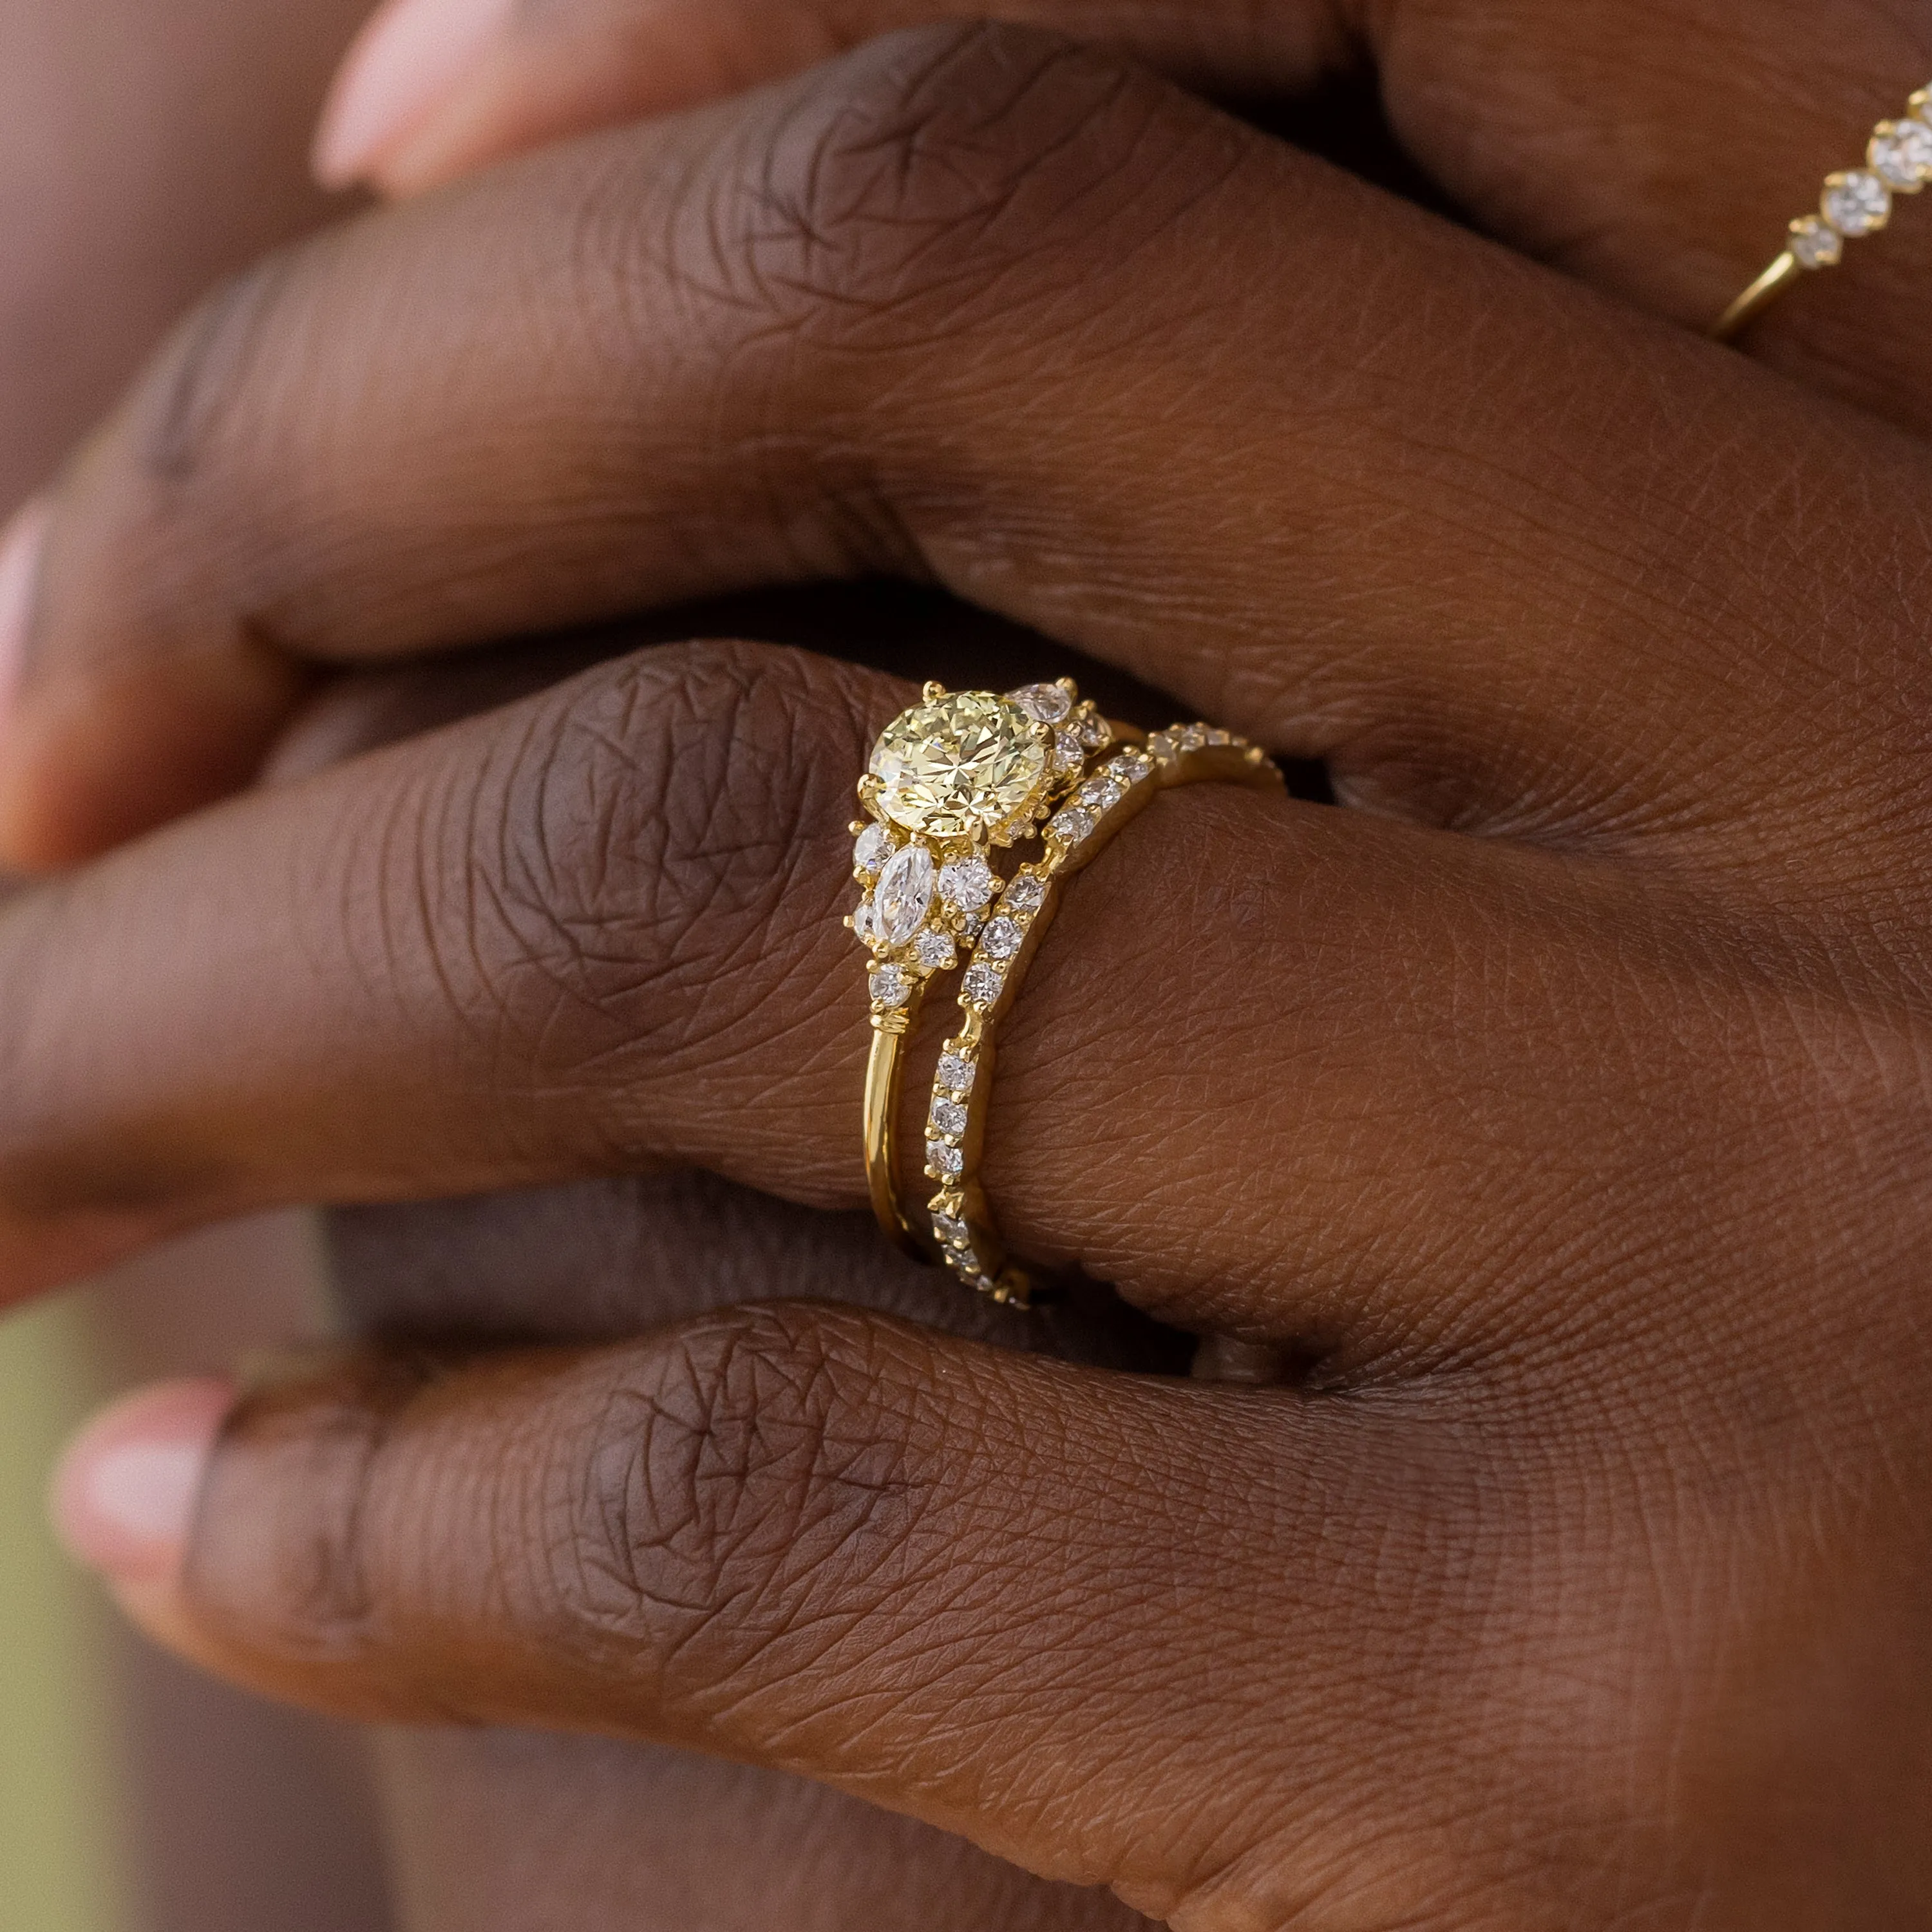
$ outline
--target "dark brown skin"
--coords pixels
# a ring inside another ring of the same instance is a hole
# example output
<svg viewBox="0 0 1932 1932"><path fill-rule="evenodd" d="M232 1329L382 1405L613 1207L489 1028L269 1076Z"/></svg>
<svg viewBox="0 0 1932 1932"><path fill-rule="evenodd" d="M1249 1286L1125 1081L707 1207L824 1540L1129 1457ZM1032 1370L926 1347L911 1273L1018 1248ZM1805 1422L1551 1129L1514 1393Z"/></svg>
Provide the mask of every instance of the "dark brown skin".
<svg viewBox="0 0 1932 1932"><path fill-rule="evenodd" d="M44 688L181 700L151 772L185 785L251 664L260 726L286 696L262 635L298 658L440 645L746 578L916 564L1292 751L1328 756L1358 814L1195 794L1165 800L1071 894L1004 1052L992 1183L1012 1232L1036 1257L1078 1260L1170 1320L1280 1346L1304 1367L1294 1389L1222 1389L995 1351L874 1313L794 1303L698 1317L638 1342L442 1366L374 1358L250 1402L219 1460L181 1594L134 1607L230 1675L330 1708L607 1729L801 1772L1187 1928L1916 1924L1927 1910L1924 962L1927 662L1910 612L1926 566L1920 444L1396 207L1138 76L1024 34L898 41L763 100L548 157L330 245L268 284L204 409L162 375L74 480L42 598ZM7 1097L12 1268L22 1288L164 1224L289 1196L368 1199L692 1160L820 1205L861 1198L846 1139L863 1034L843 906L844 788L903 686L804 656L709 645L624 661L521 705L167 831L8 916L0 956L37 1022ZM274 371L298 340L368 416L304 418ZM399 340L384 304L434 287L437 340ZM109 937L131 933L146 965L103 996ZM545 300L613 321L606 338L544 328ZM40 825L87 825L86 774Z"/></svg>

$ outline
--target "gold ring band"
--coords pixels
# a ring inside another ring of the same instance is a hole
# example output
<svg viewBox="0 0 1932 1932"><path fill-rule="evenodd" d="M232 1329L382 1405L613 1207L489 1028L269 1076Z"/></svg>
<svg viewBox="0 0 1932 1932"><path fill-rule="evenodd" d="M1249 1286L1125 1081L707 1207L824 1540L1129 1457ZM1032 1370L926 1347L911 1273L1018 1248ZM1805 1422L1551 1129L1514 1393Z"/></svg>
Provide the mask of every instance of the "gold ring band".
<svg viewBox="0 0 1932 1932"><path fill-rule="evenodd" d="M1064 679L1000 695L984 691L950 694L937 683L926 686L921 701L891 722L874 743L858 794L868 816L854 821L854 871L865 896L848 921L866 946L871 1035L862 1114L863 1148L870 1200L883 1231L905 1252L931 1258L899 1198L895 1132L905 1040L932 980L953 970L979 930L1000 884L988 855L1027 838L1081 780L1090 757L1114 743L1114 728Z"/></svg>
<svg viewBox="0 0 1932 1932"><path fill-rule="evenodd" d="M1225 782L1282 790L1282 776L1259 748L1228 732L1197 724L1173 725L1138 746L1126 745L1090 774L1043 830L1044 856L1021 867L1006 884L974 942L974 958L960 986L961 1030L944 1044L936 1072L927 1121L926 1172L940 1186L928 1205L942 1259L960 1280L995 1300L1025 1306L1031 1298L1031 1278L1010 1262L980 1180L980 1160L993 1081L995 1026L1012 1001L1056 910L1066 880L1089 863L1164 788L1201 782Z"/></svg>
<svg viewBox="0 0 1932 1932"><path fill-rule="evenodd" d="M1805 273L1830 267L1841 260L1844 242L1874 234L1888 224L1897 194L1916 194L1932 179L1932 89L1922 89L1912 95L1905 118L1878 122L1868 142L1865 166L1832 173L1826 179L1817 213L1803 215L1788 224L1786 248L1710 327L1709 334L1719 341L1734 340L1774 297Z"/></svg>

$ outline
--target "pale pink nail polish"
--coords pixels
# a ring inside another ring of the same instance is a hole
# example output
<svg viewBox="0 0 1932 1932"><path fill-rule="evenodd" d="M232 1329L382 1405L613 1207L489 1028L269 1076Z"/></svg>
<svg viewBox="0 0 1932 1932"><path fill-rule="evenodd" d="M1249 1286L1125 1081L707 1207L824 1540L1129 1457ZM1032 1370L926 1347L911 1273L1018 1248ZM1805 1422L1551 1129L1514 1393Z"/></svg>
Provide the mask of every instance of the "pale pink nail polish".
<svg viewBox="0 0 1932 1932"><path fill-rule="evenodd" d="M504 28L515 0L389 0L364 26L340 66L322 118L312 154L314 172L325 186L340 188L368 178L382 155L442 105Z"/></svg>
<svg viewBox="0 0 1932 1932"><path fill-rule="evenodd" d="M32 501L17 512L0 537L0 746L4 743L21 680L40 558L51 520L52 507L50 500L41 498Z"/></svg>
<svg viewBox="0 0 1932 1932"><path fill-rule="evenodd" d="M56 1532L71 1556L118 1584L166 1579L179 1568L216 1436L236 1398L232 1387L218 1382L182 1382L158 1386L129 1397L93 1420L67 1450L51 1486L50 1514Z"/></svg>

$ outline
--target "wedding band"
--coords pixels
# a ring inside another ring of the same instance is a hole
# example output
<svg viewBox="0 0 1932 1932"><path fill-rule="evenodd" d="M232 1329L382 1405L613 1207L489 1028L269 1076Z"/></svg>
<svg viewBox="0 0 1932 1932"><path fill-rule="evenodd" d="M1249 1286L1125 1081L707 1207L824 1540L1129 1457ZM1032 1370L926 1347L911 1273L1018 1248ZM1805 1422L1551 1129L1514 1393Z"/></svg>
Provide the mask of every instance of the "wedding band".
<svg viewBox="0 0 1932 1932"><path fill-rule="evenodd" d="M1043 856L1022 866L1005 884L974 940L974 961L964 974L958 997L963 1019L958 1033L944 1044L935 1076L927 1121L926 1173L940 1184L928 1206L941 1258L959 1280L997 1301L1027 1306L1031 1294L1030 1278L1009 1261L980 1180L980 1158L993 1078L994 1028L1013 1000L1054 913L1066 880L1087 865L1162 788L1214 780L1282 790L1282 776L1259 748L1226 731L1197 724L1173 726L1138 745L1126 745L1090 773L1043 829Z"/></svg>
<svg viewBox="0 0 1932 1932"><path fill-rule="evenodd" d="M949 693L935 682L926 686L921 702L896 718L876 740L857 791L867 817L854 821L854 872L865 894L848 922L866 946L872 1034L863 1106L864 1156L872 1206L883 1230L906 1252L931 1258L899 1198L895 1129L905 1037L933 979L952 970L980 929L1000 884L988 856L1030 836L1081 779L1090 756L1114 744L1115 728L1065 679L1001 694L986 692Z"/></svg>
<svg viewBox="0 0 1932 1932"><path fill-rule="evenodd" d="M1878 122L1868 142L1865 166L1833 173L1825 182L1818 214L1802 215L1789 224L1786 248L1727 308L1708 332L1718 341L1732 341L1782 290L1806 273L1834 266L1841 260L1844 241L1874 234L1887 225L1897 194L1916 194L1932 178L1932 88L1912 94L1904 118Z"/></svg>

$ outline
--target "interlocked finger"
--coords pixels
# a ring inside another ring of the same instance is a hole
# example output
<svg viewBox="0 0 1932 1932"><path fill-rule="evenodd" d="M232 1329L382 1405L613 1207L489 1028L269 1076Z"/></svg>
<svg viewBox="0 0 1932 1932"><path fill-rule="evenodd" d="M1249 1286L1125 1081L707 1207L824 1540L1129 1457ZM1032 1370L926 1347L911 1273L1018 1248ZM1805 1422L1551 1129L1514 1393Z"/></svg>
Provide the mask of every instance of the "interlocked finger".
<svg viewBox="0 0 1932 1932"><path fill-rule="evenodd" d="M922 574L1120 664L1271 747L1330 759L1346 796L1408 815L1595 847L1650 838L1726 880L1775 838L1783 872L1835 890L1849 844L1912 866L1922 844L1902 827L1932 676L1903 616L1927 577L1922 450L1298 155L1137 69L1016 29L902 35L752 100L548 154L351 230L249 281L202 319L76 472L56 518L41 578L32 668L0 776L0 833L17 858L69 858L231 784L284 712L302 664L460 645L733 584L892 569Z"/></svg>

